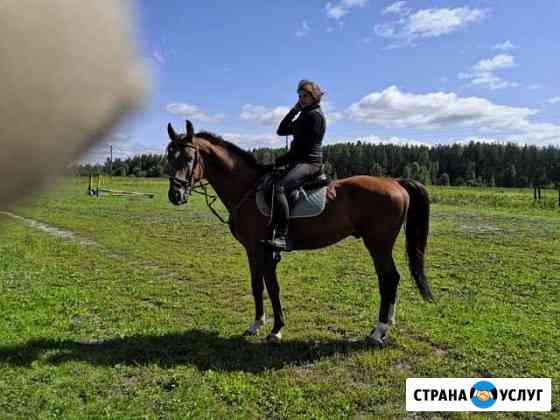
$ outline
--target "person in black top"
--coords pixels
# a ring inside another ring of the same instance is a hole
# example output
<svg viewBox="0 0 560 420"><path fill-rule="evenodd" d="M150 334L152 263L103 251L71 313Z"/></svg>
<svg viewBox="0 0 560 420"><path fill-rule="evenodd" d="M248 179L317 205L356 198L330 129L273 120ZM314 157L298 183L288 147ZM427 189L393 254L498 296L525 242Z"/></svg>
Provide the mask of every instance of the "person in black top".
<svg viewBox="0 0 560 420"><path fill-rule="evenodd" d="M326 129L326 120L319 104L323 93L317 84L308 80L302 80L298 85L297 91L299 99L296 104L281 121L277 131L277 135L294 135L289 151L275 160L274 166L286 166L288 170L286 174L275 183L275 222L276 226L274 238L268 241L268 244L279 249L287 249L288 220L290 212L287 197L290 191L298 187L307 179L320 171L323 162L321 145Z"/></svg>

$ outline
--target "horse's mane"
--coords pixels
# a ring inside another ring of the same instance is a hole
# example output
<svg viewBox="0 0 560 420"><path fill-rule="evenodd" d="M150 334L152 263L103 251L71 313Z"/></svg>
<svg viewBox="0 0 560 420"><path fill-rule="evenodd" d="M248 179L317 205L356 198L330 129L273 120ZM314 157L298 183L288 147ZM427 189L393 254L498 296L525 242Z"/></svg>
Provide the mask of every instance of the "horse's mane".
<svg viewBox="0 0 560 420"><path fill-rule="evenodd" d="M212 144L220 146L238 156L244 160L251 167L255 169L261 169L261 165L257 161L255 157L251 152L247 151L215 134L209 132L203 131L196 134L195 136L206 140L212 143Z"/></svg>

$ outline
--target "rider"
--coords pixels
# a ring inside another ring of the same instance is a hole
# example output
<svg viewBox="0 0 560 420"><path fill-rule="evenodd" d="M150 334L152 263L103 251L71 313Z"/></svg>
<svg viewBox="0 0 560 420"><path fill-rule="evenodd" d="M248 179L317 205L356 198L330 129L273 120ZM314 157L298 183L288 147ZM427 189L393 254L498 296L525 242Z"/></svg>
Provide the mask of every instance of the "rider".
<svg viewBox="0 0 560 420"><path fill-rule="evenodd" d="M304 180L320 171L323 160L321 146L326 127L326 120L319 104L323 93L317 84L309 80L300 80L297 89L299 100L283 119L278 127L277 134L281 136L294 135L289 151L275 160L274 166L287 166L288 172L275 183L275 223L276 227L274 238L266 242L279 249L287 249L288 220L290 212L287 197L290 191L300 186Z"/></svg>

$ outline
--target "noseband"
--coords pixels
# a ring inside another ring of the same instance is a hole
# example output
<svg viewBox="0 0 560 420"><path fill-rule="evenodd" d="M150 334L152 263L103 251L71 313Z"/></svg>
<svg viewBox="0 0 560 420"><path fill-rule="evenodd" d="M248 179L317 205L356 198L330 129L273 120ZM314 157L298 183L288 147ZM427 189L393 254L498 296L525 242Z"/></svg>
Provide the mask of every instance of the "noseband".
<svg viewBox="0 0 560 420"><path fill-rule="evenodd" d="M193 190L200 184L200 180L196 181L197 186L193 184L194 172L199 159L199 152L197 147L189 144L186 147L195 149L195 155L193 161L189 164L190 168L189 173L186 179L184 179L174 176L169 177L170 182L174 187L184 188L187 196L192 195Z"/></svg>

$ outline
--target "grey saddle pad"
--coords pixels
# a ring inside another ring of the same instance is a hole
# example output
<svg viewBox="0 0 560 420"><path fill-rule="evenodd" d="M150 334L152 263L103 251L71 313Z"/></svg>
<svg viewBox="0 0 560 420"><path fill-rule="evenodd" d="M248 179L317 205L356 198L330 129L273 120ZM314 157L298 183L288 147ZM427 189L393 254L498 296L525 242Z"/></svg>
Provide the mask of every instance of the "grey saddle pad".
<svg viewBox="0 0 560 420"><path fill-rule="evenodd" d="M318 216L325 209L326 199L327 185L318 189L304 190L301 188L297 190L299 195L294 206L290 206L290 219L311 217ZM262 214L270 218L270 207L266 201L266 196L265 191L257 191L256 198L257 206Z"/></svg>

